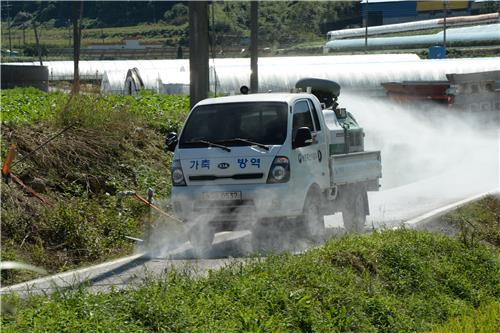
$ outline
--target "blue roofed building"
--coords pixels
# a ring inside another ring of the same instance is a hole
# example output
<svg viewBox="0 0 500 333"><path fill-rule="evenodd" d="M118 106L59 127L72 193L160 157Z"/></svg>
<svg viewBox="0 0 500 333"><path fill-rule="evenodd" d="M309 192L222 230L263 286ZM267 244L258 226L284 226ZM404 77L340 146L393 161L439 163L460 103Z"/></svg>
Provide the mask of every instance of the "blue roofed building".
<svg viewBox="0 0 500 333"><path fill-rule="evenodd" d="M444 17L445 1L430 1L426 0L414 1L410 0L406 1L398 0L362 0L360 3L360 11L361 17L365 18L367 13L368 25L373 26L413 21L439 18ZM447 16L463 16L470 15L473 1L462 0L464 1L446 1L447 12Z"/></svg>

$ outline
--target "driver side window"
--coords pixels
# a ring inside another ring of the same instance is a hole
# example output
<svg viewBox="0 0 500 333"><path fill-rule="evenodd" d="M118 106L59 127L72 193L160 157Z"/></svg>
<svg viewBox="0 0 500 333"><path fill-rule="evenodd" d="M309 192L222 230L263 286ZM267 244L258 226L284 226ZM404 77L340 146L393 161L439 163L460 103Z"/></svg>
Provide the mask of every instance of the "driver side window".
<svg viewBox="0 0 500 333"><path fill-rule="evenodd" d="M302 100L295 103L294 107L293 124L292 134L292 138L296 138L295 137L297 130L301 127L308 127L314 133L314 128L310 110L309 106L306 100Z"/></svg>

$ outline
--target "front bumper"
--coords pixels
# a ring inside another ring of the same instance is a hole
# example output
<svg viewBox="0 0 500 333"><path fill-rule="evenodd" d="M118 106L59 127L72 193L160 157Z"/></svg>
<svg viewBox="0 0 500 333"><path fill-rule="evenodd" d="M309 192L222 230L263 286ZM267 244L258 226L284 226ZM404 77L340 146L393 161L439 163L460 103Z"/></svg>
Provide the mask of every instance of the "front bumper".
<svg viewBox="0 0 500 333"><path fill-rule="evenodd" d="M283 184L270 184L222 185L200 186L177 186L173 187L171 201L175 214L182 219L186 221L192 221L201 215L207 216L213 223L221 225L218 229L231 230L237 229L237 226L265 218L272 218L295 217L302 213L304 196L294 193L287 182ZM241 192L241 200L202 200L203 194L212 192Z"/></svg>

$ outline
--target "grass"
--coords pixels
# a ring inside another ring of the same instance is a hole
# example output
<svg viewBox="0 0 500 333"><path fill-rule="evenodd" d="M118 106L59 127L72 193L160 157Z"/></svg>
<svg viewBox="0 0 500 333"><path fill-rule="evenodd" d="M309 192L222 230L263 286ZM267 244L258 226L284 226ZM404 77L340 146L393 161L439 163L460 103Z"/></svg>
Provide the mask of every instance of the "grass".
<svg viewBox="0 0 500 333"><path fill-rule="evenodd" d="M172 271L159 281L149 281L138 288L108 293L90 294L84 290L61 292L51 297L33 296L24 301L14 296L7 298L19 308L17 315L4 315L2 324L3 332L32 331L133 331L198 332L217 331L228 332L241 331L264 332L338 332L351 331L366 332L425 331L448 322L452 318L498 300L500 293L498 286L500 269L498 253L481 245L470 247L453 238L419 231L400 230L379 232L362 236L352 236L330 241L324 246L297 256L287 255L275 256L245 265L237 264L219 271L210 272L205 278L184 272Z"/></svg>
<svg viewBox="0 0 500 333"><path fill-rule="evenodd" d="M459 229L459 236L464 243L472 246L479 242L487 244L499 248L500 246L500 200L499 196L490 195L478 201L459 208L444 217L444 221L449 223Z"/></svg>
<svg viewBox="0 0 500 333"><path fill-rule="evenodd" d="M453 333L457 332L468 333L489 333L498 331L500 324L500 303L498 300L480 307L477 309L451 319L444 324L431 330L431 333Z"/></svg>
<svg viewBox="0 0 500 333"><path fill-rule="evenodd" d="M181 96L163 96L146 93L136 97L83 95L70 100L64 93L44 93L34 89L1 90L2 138L2 160L10 143L16 143L17 155L14 161L18 161L69 124L74 124L71 128L28 158L13 167L12 173L47 199L51 204L45 205L35 198L29 196L14 182L1 184L2 232L2 260L15 260L43 267L51 272L55 272L93 263L130 253L133 246L124 236L140 236L150 220L147 208L131 199L124 200L124 210L120 216L115 208L118 192L131 189L144 196L150 187L155 190L155 200L161 201L170 195L170 171L171 156L163 151L163 143L165 132L179 130L188 108L188 98ZM33 272L3 271L2 284L16 283L34 277Z"/></svg>

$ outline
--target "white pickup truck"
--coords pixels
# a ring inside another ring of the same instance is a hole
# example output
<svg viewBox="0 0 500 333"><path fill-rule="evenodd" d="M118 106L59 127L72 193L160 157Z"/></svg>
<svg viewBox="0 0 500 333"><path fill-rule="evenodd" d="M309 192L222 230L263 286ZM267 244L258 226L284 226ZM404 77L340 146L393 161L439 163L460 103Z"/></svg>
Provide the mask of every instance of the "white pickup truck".
<svg viewBox="0 0 500 333"><path fill-rule="evenodd" d="M273 93L229 96L202 100L193 107L178 138L174 132L167 135L166 148L174 153L172 172L173 187L171 201L175 214L187 223L192 246L200 251L210 249L215 232L242 229L250 229L257 244L271 225L280 224L280 228L289 229L287 225L300 228L300 234L318 239L325 233L324 216L342 212L345 228L349 231L361 231L369 213L367 191L378 191L381 174L381 157L379 151L364 151L364 133L350 113L338 108L336 101L340 88L335 82L317 79L303 79L296 85L311 93Z"/></svg>

